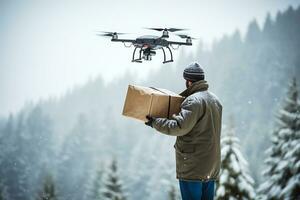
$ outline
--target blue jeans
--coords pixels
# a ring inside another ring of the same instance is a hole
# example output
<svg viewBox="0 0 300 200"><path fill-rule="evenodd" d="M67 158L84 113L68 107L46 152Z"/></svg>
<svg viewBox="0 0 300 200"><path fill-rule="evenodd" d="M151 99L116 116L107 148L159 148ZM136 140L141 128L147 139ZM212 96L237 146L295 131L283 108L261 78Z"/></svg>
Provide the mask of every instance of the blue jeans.
<svg viewBox="0 0 300 200"><path fill-rule="evenodd" d="M208 182L200 181L189 181L179 180L179 184L182 198L182 200L213 200L214 196L215 181L206 181Z"/></svg>

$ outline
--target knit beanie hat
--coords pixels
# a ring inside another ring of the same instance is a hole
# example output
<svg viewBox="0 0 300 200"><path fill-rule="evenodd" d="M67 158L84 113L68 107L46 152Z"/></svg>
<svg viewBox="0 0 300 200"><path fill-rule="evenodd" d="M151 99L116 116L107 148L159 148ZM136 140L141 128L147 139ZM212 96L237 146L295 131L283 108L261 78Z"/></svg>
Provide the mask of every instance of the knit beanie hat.
<svg viewBox="0 0 300 200"><path fill-rule="evenodd" d="M200 65L197 63L195 62L190 64L189 63L188 67L185 68L183 74L184 79L187 80L194 82L201 80L204 80L205 76L204 77L204 72Z"/></svg>

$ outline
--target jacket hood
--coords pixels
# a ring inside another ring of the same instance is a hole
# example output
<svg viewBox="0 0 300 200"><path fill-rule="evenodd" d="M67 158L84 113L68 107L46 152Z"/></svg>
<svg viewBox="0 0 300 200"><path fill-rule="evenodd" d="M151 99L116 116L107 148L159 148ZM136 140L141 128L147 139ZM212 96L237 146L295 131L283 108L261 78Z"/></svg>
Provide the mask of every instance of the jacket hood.
<svg viewBox="0 0 300 200"><path fill-rule="evenodd" d="M195 82L189 87L187 89L180 93L180 95L186 97L191 95L196 92L200 91L204 91L208 89L209 86L206 80L202 80Z"/></svg>

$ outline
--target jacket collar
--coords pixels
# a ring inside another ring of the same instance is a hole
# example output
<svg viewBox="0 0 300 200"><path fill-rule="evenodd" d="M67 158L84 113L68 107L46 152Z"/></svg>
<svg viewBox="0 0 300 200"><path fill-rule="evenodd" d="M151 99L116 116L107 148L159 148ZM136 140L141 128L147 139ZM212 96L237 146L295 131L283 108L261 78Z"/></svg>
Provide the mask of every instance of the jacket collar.
<svg viewBox="0 0 300 200"><path fill-rule="evenodd" d="M195 82L188 88L179 94L182 96L186 97L191 95L196 92L201 91L205 91L207 90L209 86L207 82L208 81L202 80Z"/></svg>

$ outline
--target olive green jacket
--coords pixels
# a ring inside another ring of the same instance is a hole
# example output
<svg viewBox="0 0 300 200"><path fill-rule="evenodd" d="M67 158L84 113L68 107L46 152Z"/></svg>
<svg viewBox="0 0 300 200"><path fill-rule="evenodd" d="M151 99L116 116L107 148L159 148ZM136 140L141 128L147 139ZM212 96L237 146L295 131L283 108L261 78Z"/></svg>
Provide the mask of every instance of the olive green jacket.
<svg viewBox="0 0 300 200"><path fill-rule="evenodd" d="M186 98L181 105L181 112L177 115L173 115L172 119L160 118L155 118L152 125L158 131L165 134L173 136L177 136L176 142L174 146L176 154L176 178L184 180L199 180L203 181L208 180L214 180L218 178L220 169L220 138L221 130L222 106L216 96L207 90L208 86L206 81L202 80L194 83L187 89L180 94Z"/></svg>

